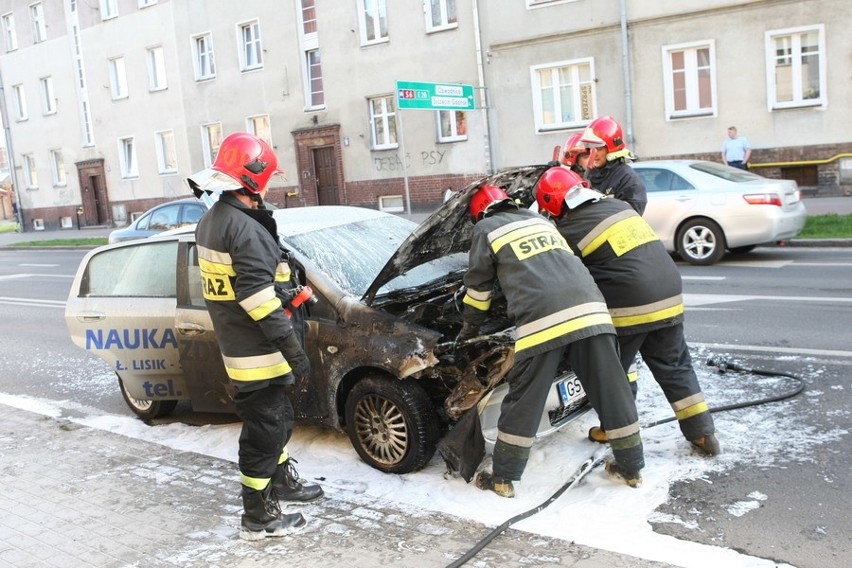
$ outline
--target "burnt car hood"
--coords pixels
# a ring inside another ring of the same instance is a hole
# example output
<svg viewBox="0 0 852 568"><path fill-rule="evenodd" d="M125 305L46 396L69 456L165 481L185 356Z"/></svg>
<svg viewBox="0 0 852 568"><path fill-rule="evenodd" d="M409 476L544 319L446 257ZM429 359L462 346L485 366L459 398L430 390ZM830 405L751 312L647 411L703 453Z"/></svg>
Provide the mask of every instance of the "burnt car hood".
<svg viewBox="0 0 852 568"><path fill-rule="evenodd" d="M367 305L371 305L378 290L393 279L416 267L436 259L452 254L469 250L473 224L470 220L469 203L472 195L480 185L494 185L502 188L512 197L525 206L529 206L534 200L532 189L542 173L549 168L546 164L507 169L490 176L483 177L455 193L417 227L390 258L366 292L363 299Z"/></svg>

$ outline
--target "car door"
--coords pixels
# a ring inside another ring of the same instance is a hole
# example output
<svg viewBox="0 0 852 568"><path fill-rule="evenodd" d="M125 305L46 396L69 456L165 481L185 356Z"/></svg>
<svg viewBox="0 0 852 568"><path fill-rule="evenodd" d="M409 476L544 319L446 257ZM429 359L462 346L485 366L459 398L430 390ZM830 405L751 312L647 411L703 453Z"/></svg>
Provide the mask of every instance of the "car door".
<svg viewBox="0 0 852 568"><path fill-rule="evenodd" d="M114 370L131 396L141 400L171 400L184 398L186 390L179 359L178 344L174 328L176 297L176 263L178 244L174 239L156 242L142 241L100 248L90 252L82 261L66 303L65 318L74 343L104 359Z"/></svg>
<svg viewBox="0 0 852 568"><path fill-rule="evenodd" d="M644 182L648 198L648 203L642 217L648 222L665 244L671 250L675 239L677 228L682 220L688 217L695 206L698 198L698 191L692 184L671 169L660 166L653 167L635 167L637 172Z"/></svg>

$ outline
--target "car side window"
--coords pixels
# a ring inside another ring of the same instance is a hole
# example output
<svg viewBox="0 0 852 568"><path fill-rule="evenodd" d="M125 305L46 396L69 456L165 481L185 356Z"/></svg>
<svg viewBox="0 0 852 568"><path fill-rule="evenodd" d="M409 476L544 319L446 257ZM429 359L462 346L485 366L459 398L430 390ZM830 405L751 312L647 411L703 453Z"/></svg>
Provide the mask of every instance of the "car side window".
<svg viewBox="0 0 852 568"><path fill-rule="evenodd" d="M203 207L194 205L185 205L183 211L183 217L182 221L181 226L189 224L193 224L198 222L206 211Z"/></svg>
<svg viewBox="0 0 852 568"><path fill-rule="evenodd" d="M671 171L666 169L652 168L643 168L637 170L648 192L669 191L673 191L695 189L688 181Z"/></svg>
<svg viewBox="0 0 852 568"><path fill-rule="evenodd" d="M180 206L171 206L169 207L163 207L153 212L149 228L151 230L156 230L160 231L174 228L178 226L178 215L180 211Z"/></svg>
<svg viewBox="0 0 852 568"><path fill-rule="evenodd" d="M152 244L142 244L106 250L92 257L87 265L81 288L81 296L116 297L176 297L176 282L178 241L169 241Z"/></svg>
<svg viewBox="0 0 852 568"><path fill-rule="evenodd" d="M136 224L136 230L148 230L152 214L148 213L148 214L144 215L140 218Z"/></svg>
<svg viewBox="0 0 852 568"><path fill-rule="evenodd" d="M187 283L189 293L190 305L197 307L206 307L206 303L203 297L202 284L196 246L191 245L188 252Z"/></svg>

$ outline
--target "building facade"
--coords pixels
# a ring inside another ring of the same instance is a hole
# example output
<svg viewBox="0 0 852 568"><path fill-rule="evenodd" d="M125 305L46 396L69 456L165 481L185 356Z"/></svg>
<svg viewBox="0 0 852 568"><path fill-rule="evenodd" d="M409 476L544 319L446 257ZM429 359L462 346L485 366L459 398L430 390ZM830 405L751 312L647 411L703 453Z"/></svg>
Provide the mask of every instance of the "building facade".
<svg viewBox="0 0 852 568"><path fill-rule="evenodd" d="M852 193L852 140L849 111L852 92L844 66L851 54L845 30L852 24L852 9L845 0L655 1L527 0L488 3L475 0L311 0L223 2L205 0L0 0L0 85L14 192L27 230L125 224L153 204L188 195L185 177L212 163L221 140L232 131L252 131L272 143L288 181L270 192L270 200L282 207L345 203L395 211L435 207L444 193L501 168L548 161L554 148L596 116L610 114L624 124L630 147L639 158L700 157L718 161L727 126L736 125L753 147L752 168L763 175L796 179L804 190L822 194ZM399 110L396 81L470 85L475 88L476 110Z"/></svg>

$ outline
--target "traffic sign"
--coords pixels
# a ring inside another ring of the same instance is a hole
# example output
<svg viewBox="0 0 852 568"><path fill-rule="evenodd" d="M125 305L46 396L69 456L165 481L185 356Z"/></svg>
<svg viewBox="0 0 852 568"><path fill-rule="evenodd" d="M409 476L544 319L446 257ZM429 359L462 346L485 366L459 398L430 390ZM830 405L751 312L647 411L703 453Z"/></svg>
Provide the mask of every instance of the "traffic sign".
<svg viewBox="0 0 852 568"><path fill-rule="evenodd" d="M436 110L475 110L474 86L449 83L433 83L397 81L397 105L399 109Z"/></svg>

